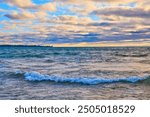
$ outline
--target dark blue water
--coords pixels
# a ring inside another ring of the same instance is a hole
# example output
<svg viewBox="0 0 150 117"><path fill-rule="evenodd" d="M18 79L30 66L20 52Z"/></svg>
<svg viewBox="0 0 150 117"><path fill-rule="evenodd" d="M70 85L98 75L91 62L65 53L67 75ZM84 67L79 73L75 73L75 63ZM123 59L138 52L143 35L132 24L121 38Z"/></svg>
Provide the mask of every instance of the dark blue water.
<svg viewBox="0 0 150 117"><path fill-rule="evenodd" d="M71 47L67 48L45 47L27 47L19 46L21 47L13 46L1 46L0 49L0 99L149 99L150 97L149 74L150 76L150 47L121 47L89 48L81 48Z"/></svg>

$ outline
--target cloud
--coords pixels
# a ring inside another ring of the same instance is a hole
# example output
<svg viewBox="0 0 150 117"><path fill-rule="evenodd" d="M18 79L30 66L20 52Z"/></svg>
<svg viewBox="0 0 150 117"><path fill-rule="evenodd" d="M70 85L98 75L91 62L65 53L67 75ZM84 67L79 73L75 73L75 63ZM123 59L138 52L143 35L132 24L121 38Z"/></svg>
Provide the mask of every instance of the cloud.
<svg viewBox="0 0 150 117"><path fill-rule="evenodd" d="M81 25L79 26L85 25L93 21L92 20L92 19L88 17L80 17L74 16L65 15L61 16L55 17L48 22L52 22L58 24L72 25L76 25L78 26Z"/></svg>
<svg viewBox="0 0 150 117"><path fill-rule="evenodd" d="M140 42L136 41L138 42L132 41L127 42L121 41L119 42L113 41L109 42L110 43L106 42L86 42L72 43L62 43L54 44L54 46L61 47L113 47L117 46L115 47L128 46L149 46L149 44L150 42L142 42L138 41Z"/></svg>
<svg viewBox="0 0 150 117"><path fill-rule="evenodd" d="M92 12L92 14L99 15L109 15L107 16L112 15L118 16L129 17L134 17L145 18L149 18L150 16L150 10L147 10L135 8L103 8L105 9L100 9Z"/></svg>
<svg viewBox="0 0 150 117"><path fill-rule="evenodd" d="M53 12L56 11L56 4L55 3L51 3L51 2L40 5L38 5L34 3L30 0L0 0L0 2L6 3L12 6L15 6L22 9L33 9L38 10L49 11Z"/></svg>
<svg viewBox="0 0 150 117"><path fill-rule="evenodd" d="M83 0L85 1L77 0L56 0L50 1L46 3L41 1L39 5L38 2L34 2L31 0L0 0L0 1L10 6L8 9L2 7L0 10L3 13L1 14L2 20L1 24L2 26L0 32L0 36L1 40L7 40L5 41L0 41L0 43L13 43L36 44L43 44L43 45L52 43L58 45L80 45L85 46L89 45L93 45L93 44L97 46L110 44L115 45L116 42L119 46L119 43L124 43L129 44L127 43L137 44L137 42L150 43L150 27L150 21L148 20L150 17L150 10L143 6L148 6L149 0L141 1L143 0ZM10 7L14 5L16 7Z"/></svg>
<svg viewBox="0 0 150 117"><path fill-rule="evenodd" d="M124 4L125 3L129 3L138 1L142 1L140 0L87 0L83 1L79 0L66 0L62 2L74 3L73 4L75 3L76 4L77 4L90 2L103 3L120 3ZM54 0L57 1L63 1L61 0Z"/></svg>
<svg viewBox="0 0 150 117"><path fill-rule="evenodd" d="M56 0L54 1L58 4L61 3L61 5L67 6L71 6L70 9L71 12L81 15L87 15L93 11L97 10L101 8L106 8L119 7L117 6L130 8L133 6L130 4L133 4L137 6L146 3L145 1L139 0L81 0L83 1L79 0L66 0L64 1L60 0Z"/></svg>
<svg viewBox="0 0 150 117"><path fill-rule="evenodd" d="M9 4L10 5L16 6L20 8L31 8L35 6L35 4L33 4L31 0L0 0L0 2L4 2Z"/></svg>
<svg viewBox="0 0 150 117"><path fill-rule="evenodd" d="M35 9L38 9L44 11L48 11L55 12L56 10L56 3L46 3L48 4L39 5L41 6L36 6Z"/></svg>
<svg viewBox="0 0 150 117"><path fill-rule="evenodd" d="M29 12L25 12L25 11L21 13L14 12L11 14L5 14L5 16L11 19L16 19L23 20L30 19L34 19L35 17L36 16Z"/></svg>
<svg viewBox="0 0 150 117"><path fill-rule="evenodd" d="M16 19L19 20L28 20L40 18L44 18L48 15L44 12L37 12L33 13L25 11L23 11L19 13L14 11L12 14L5 14L5 16L11 19L16 20Z"/></svg>

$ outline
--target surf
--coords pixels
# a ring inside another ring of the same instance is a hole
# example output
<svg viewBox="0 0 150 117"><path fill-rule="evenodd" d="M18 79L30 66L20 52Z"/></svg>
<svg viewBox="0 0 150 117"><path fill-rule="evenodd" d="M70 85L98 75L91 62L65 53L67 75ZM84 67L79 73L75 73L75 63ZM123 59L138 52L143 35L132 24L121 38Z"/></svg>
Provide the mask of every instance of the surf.
<svg viewBox="0 0 150 117"><path fill-rule="evenodd" d="M68 78L62 77L51 75L45 75L38 72L25 72L27 73L20 72L16 72L17 76L19 74L23 74L25 80L30 81L48 81L60 83L77 83L89 85L94 85L108 83L120 83L118 82L123 83L141 83L148 84L149 86L150 82L150 76L138 77L140 76L134 76L119 78L102 78L86 77L77 77L79 78L72 77Z"/></svg>

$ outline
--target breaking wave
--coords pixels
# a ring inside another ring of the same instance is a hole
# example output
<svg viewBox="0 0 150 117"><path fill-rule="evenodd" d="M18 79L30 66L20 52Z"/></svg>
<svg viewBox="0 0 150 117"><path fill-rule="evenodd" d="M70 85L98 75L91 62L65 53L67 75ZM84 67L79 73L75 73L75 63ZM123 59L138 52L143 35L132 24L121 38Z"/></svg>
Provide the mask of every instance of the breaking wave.
<svg viewBox="0 0 150 117"><path fill-rule="evenodd" d="M147 76L143 77L134 76L122 78L110 78L112 79L104 78L94 78L90 77L78 78L67 78L61 77L50 75L44 75L37 72L27 72L23 74L25 75L24 76L25 80L32 81L48 81L64 83L78 83L82 84L93 85L105 83L112 83L123 82L134 83L138 82L145 83L149 82L150 77Z"/></svg>

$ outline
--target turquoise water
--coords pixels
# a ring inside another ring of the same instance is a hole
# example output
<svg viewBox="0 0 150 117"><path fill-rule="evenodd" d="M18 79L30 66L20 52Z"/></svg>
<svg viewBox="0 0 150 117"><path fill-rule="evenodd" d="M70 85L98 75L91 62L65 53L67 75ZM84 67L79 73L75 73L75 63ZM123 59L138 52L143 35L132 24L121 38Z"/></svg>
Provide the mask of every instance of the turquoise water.
<svg viewBox="0 0 150 117"><path fill-rule="evenodd" d="M92 47L88 48L79 48L75 47L69 48L43 47L33 47L1 46L0 49L0 99L150 99L150 85L149 81L150 69L150 47L114 47L96 48Z"/></svg>

